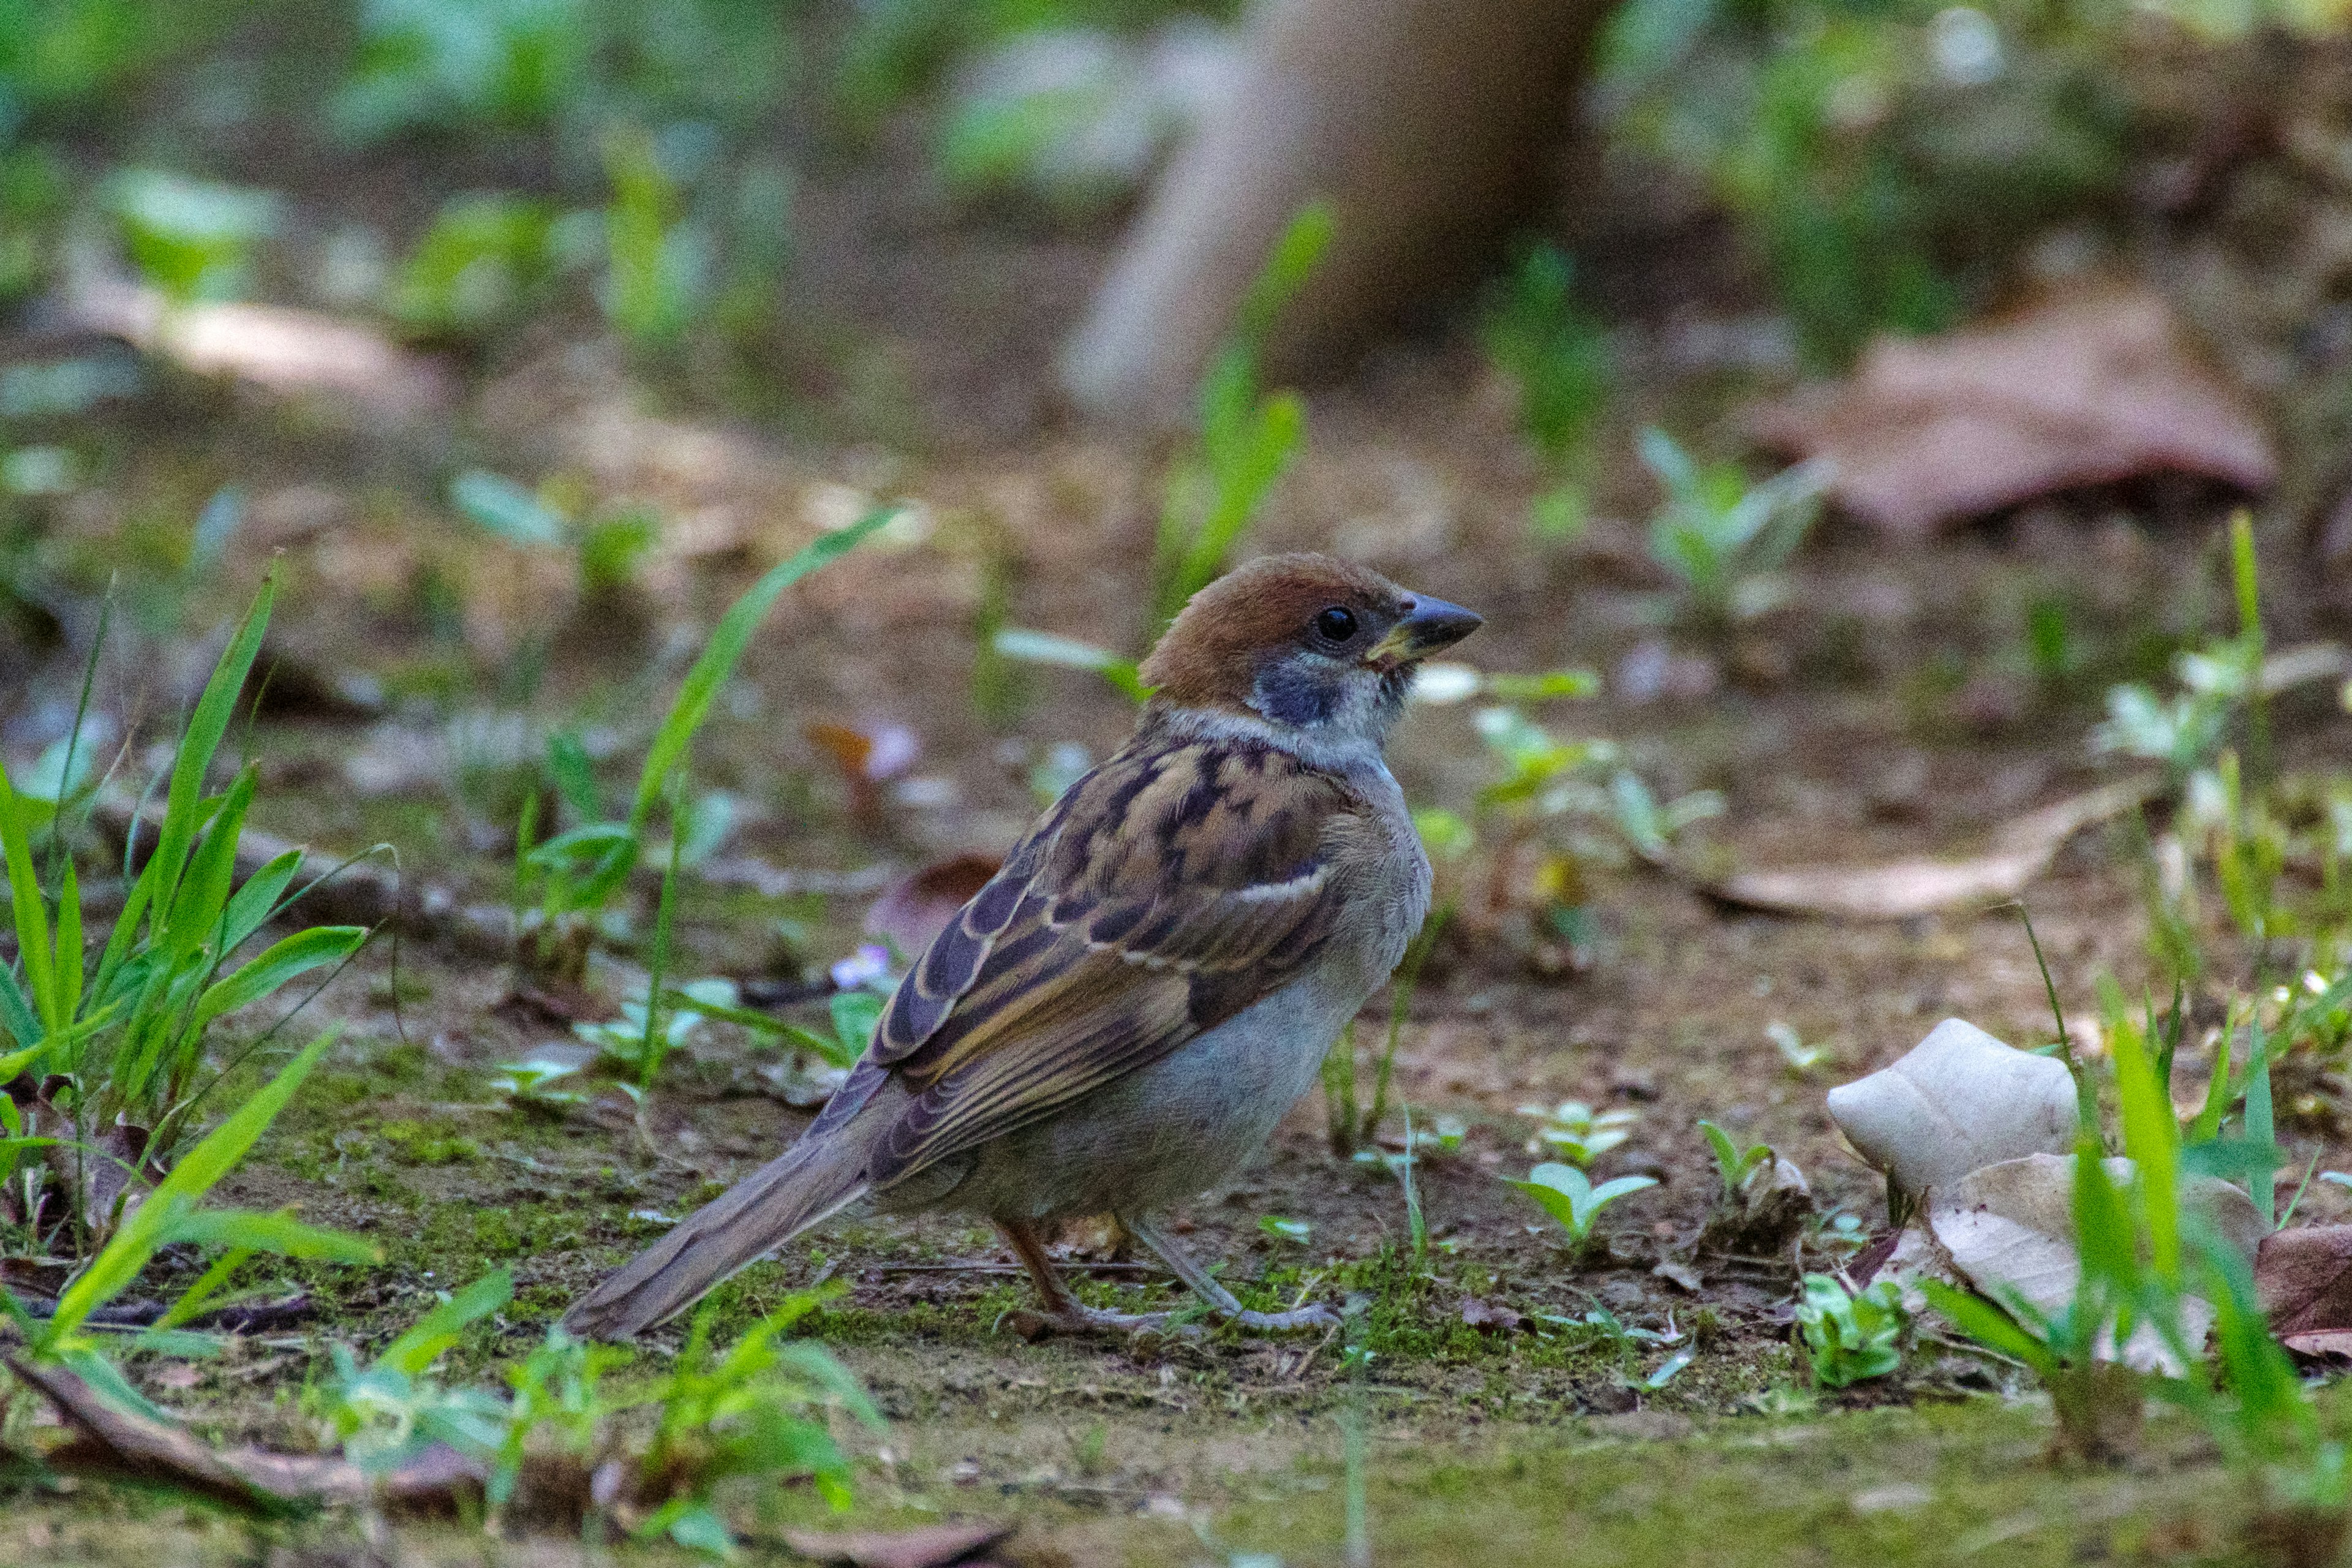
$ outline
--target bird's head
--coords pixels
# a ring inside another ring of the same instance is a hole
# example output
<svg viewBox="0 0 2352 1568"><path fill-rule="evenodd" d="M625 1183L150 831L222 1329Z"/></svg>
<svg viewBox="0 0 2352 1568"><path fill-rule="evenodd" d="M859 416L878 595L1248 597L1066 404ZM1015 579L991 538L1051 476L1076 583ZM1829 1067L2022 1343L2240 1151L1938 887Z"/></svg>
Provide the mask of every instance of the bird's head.
<svg viewBox="0 0 2352 1568"><path fill-rule="evenodd" d="M1360 565L1314 553L1291 553L1254 559L1199 591L1175 619L1140 668L1158 701L1181 708L1254 717L1339 748L1364 742L1377 747L1396 715L1418 661L1461 640L1482 624L1482 617L1455 605L1411 592Z"/></svg>

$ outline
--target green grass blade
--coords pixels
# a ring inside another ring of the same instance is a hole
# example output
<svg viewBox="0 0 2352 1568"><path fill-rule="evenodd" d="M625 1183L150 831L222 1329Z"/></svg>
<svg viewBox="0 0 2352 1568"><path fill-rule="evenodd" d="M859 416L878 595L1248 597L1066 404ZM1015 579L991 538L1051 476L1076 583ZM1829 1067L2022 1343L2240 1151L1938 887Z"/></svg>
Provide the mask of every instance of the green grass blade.
<svg viewBox="0 0 2352 1568"><path fill-rule="evenodd" d="M199 1312L237 1270L254 1255L250 1249L234 1247L214 1260L198 1280L173 1301L141 1340L142 1347L151 1335L167 1333Z"/></svg>
<svg viewBox="0 0 2352 1568"><path fill-rule="evenodd" d="M375 1244L352 1235L302 1224L286 1215L236 1210L181 1211L170 1223L166 1243L181 1242L202 1246L222 1246L250 1251L265 1251L290 1258L362 1264L381 1262L381 1250Z"/></svg>
<svg viewBox="0 0 2352 1568"><path fill-rule="evenodd" d="M54 980L51 939L40 889L33 869L30 837L23 811L4 766L0 766L0 851L5 851L16 932L26 984L42 1025L50 1031L64 1026L57 1010L58 999Z"/></svg>
<svg viewBox="0 0 2352 1568"><path fill-rule="evenodd" d="M68 1349L57 1359L84 1380L109 1403L165 1425L177 1426L175 1419L140 1393L104 1355L89 1346L76 1346Z"/></svg>
<svg viewBox="0 0 2352 1568"><path fill-rule="evenodd" d="M417 1321L385 1349L376 1363L413 1378L421 1373L458 1340L467 1326L505 1306L512 1299L512 1276L500 1268L457 1291Z"/></svg>
<svg viewBox="0 0 2352 1568"><path fill-rule="evenodd" d="M278 911L279 900L306 858L301 849L286 850L254 872L230 900L225 912L219 951L223 959L229 955Z"/></svg>
<svg viewBox="0 0 2352 1568"><path fill-rule="evenodd" d="M171 910L187 858L193 847L204 800L203 784L229 723L265 633L274 602L276 580L274 573L265 582L206 684L180 742L167 793L165 816L152 862L160 870L152 905L159 914Z"/></svg>
<svg viewBox="0 0 2352 1568"><path fill-rule="evenodd" d="M65 1290L45 1333L45 1343L53 1345L78 1329L90 1312L130 1284L166 1237L169 1226L236 1165L284 1107L337 1037L331 1030L314 1040L232 1115L197 1143L136 1210L96 1258Z"/></svg>
<svg viewBox="0 0 2352 1568"><path fill-rule="evenodd" d="M2215 1060L2204 1101L2188 1133L2187 1142L2193 1144L2208 1143L2217 1139L2231 1097L2230 1032L2226 1028L2216 1048Z"/></svg>
<svg viewBox="0 0 2352 1568"><path fill-rule="evenodd" d="M770 608L785 588L851 551L898 514L896 506L878 507L850 526L824 533L761 577L722 616L704 650L688 673L652 744L641 774L628 822L633 835L640 835L662 795L670 773L684 758L719 692L735 668Z"/></svg>
<svg viewBox="0 0 2352 1568"><path fill-rule="evenodd" d="M2123 1123L2126 1153L2135 1162L2154 1272L2168 1285L2179 1285L2181 1258L2179 1225L2179 1125L2139 1027L2124 1021L2109 1034Z"/></svg>
<svg viewBox="0 0 2352 1568"><path fill-rule="evenodd" d="M1095 671L1132 700L1141 701L1150 696L1150 689L1142 685L1136 662L1093 645L1055 634L1024 627L1003 627L994 634L991 646L996 655L1018 662L1053 665Z"/></svg>
<svg viewBox="0 0 2352 1568"><path fill-rule="evenodd" d="M279 941L227 976L208 987L200 998L192 1019L192 1028L200 1029L226 1012L260 1001L304 973L343 961L356 952L368 937L366 927L324 926L307 929Z"/></svg>
<svg viewBox="0 0 2352 1568"><path fill-rule="evenodd" d="M2244 1128L2247 1140L2260 1147L2275 1144L2275 1122L2267 1037L2258 1018L2249 1011L2250 1056L2245 1084ZM2276 1209L2275 1170L2266 1165L2252 1173L2249 1183L2250 1194L2267 1228L2274 1226Z"/></svg>
<svg viewBox="0 0 2352 1568"><path fill-rule="evenodd" d="M2046 1378L2056 1371L2056 1361L2046 1345L2025 1331L1997 1307L1973 1295L1932 1279L1921 1282L1930 1305L1954 1323L1963 1333L1998 1353L2022 1363Z"/></svg>
<svg viewBox="0 0 2352 1568"><path fill-rule="evenodd" d="M140 922L150 908L156 878L156 866L152 858L133 881L130 892L113 927L90 984L91 994L100 998L110 997L123 966L133 955Z"/></svg>
<svg viewBox="0 0 2352 1568"><path fill-rule="evenodd" d="M59 998L59 1016L63 1025L69 1026L79 1008L83 990L84 966L82 911L77 868L69 856L64 858L59 883L53 979Z"/></svg>
<svg viewBox="0 0 2352 1568"><path fill-rule="evenodd" d="M47 1034L13 972L0 966L0 1026L19 1047L36 1049Z"/></svg>
<svg viewBox="0 0 2352 1568"><path fill-rule="evenodd" d="M257 786L257 769L246 766L212 814L165 914L160 945L175 959L184 959L217 938L234 879L236 852L245 820Z"/></svg>

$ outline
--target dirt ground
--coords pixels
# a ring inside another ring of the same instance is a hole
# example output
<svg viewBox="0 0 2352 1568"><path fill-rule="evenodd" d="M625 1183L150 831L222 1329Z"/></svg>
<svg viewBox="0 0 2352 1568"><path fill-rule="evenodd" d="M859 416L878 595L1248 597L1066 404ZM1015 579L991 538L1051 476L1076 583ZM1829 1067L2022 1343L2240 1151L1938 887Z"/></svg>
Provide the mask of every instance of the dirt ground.
<svg viewBox="0 0 2352 1568"><path fill-rule="evenodd" d="M812 1327L875 1391L891 1431L851 1437L869 1462L855 1523L1017 1520L1005 1563L1339 1563L1348 1422L1366 1431L1371 1534L1382 1564L2221 1561L2236 1498L2204 1437L2159 1420L2142 1456L2112 1471L2045 1465L2047 1407L1997 1365L1927 1342L1895 1378L1811 1396L1790 1340L1793 1279L1885 1224L1882 1186L1831 1130L1822 1096L1960 1016L2017 1044L2051 1037L2042 975L2012 910L1858 925L1741 913L1634 864L1596 870L1590 966L1548 976L1471 921L1438 945L1402 1026L1395 1088L1420 1126L1458 1118L1459 1149L1424 1152L1417 1173L1433 1251L1416 1273L1397 1180L1328 1149L1319 1096L1296 1108L1263 1164L1174 1219L1253 1306L1356 1300L1368 1370L1348 1373L1338 1337L1024 1342L1003 1322L1027 1289L987 1230L940 1220L842 1221L724 1288L722 1332L814 1282L843 1288ZM256 826L338 852L394 845L404 876L498 904L509 875L511 752L453 715L583 719L626 770L707 621L751 572L876 497L915 502L910 520L787 597L697 749L696 780L741 797L742 827L684 894L677 973L802 983L852 948L877 889L935 856L1004 847L1034 808L1025 776L1056 743L1107 753L1129 722L1126 700L1081 672L1028 671L1018 711L988 723L972 697L977 622L996 583L1010 621L1126 648L1139 634L1162 446L1078 429L1054 411L1039 353L1083 299L1102 248L907 210L849 177L808 191L804 304L858 349L784 385L777 418L733 418L557 331L489 366L452 418L402 430L166 379L120 418L115 484L47 520L71 573L122 566L134 595L165 578L161 525L232 478L253 498L249 550L155 616L128 616L100 677L118 710L171 711L205 656L177 633L240 605L276 552L287 668L375 679L390 696L362 711L289 699L251 738L265 768ZM2218 621L2220 500L2169 492L2071 497L1909 548L1832 526L1801 561L1791 605L1719 649L1696 694L1546 705L1556 732L1614 737L1664 795L1717 789L1727 806L1693 851L1706 865L1790 866L1969 850L2001 822L2115 774L2086 745L2106 680L2150 673L2147 649ZM207 1363L132 1363L151 1394L221 1436L306 1444L296 1400L331 1339L377 1345L448 1288L509 1268L515 1303L457 1352L461 1371L522 1352L572 1297L804 1126L737 1032L710 1027L637 1108L614 1089L556 1112L511 1106L490 1087L499 1066L569 1037L574 998L477 949L415 935L377 941L289 1027L344 1030L330 1063L221 1195L373 1237L383 1267L257 1268L308 1293L308 1317ZM1672 399L1721 417L1736 388L1697 392L1637 358L1594 529L1572 548L1540 545L1523 521L1538 479L1458 321L1391 347L1312 401L1313 446L1251 543L1337 549L1489 617L1465 654L1490 670L1618 669L1657 636L1635 523L1651 504L1629 432ZM666 1554L346 1517L262 1525L172 1499L20 1477L0 1481L0 1563L562 1564ZM637 589L614 599L439 515L435 477L454 458L658 502L673 521ZM2087 1014L2102 973L2136 995L2150 974L2136 842L2122 824L2081 834L2026 897L2062 999ZM1500 1177L1525 1173L1533 1103L1633 1110L1633 1135L1593 1167L1663 1184L1610 1213L1607 1247L1580 1260ZM1716 1184L1699 1119L1771 1145L1804 1170L1823 1218L1793 1252L1729 1256L1696 1246ZM1491 773L1465 708L1412 710L1391 752L1412 801L1463 809ZM2273 643L2346 634L2347 601L2285 527L2266 533ZM823 721L909 730L914 779L864 810L805 729ZM2317 693L2276 715L2289 765L2341 764L2352 721ZM2037 683L2022 651L2029 607L2063 605L2085 652L2065 684ZM1072 1237L1097 1302L1168 1304L1168 1280ZM28 659L13 721L31 740L79 671L71 648ZM2352 1155L2319 1083L2285 1138L2296 1163ZM634 927L588 977L609 998L641 960L651 883L639 883ZM1550 1321L1600 1309L1659 1339L1614 1348ZM767 1531L824 1513L798 1494L745 1501ZM1778 1024L1824 1053L1800 1073L1767 1031ZM2306 1213L2338 1218L2352 1193L2315 1187ZM1369 1065L1387 1014L1376 998L1359 1045ZM1448 870L1455 897L1481 896L1476 865ZM1304 1242L1262 1230L1265 1215L1306 1222Z"/></svg>

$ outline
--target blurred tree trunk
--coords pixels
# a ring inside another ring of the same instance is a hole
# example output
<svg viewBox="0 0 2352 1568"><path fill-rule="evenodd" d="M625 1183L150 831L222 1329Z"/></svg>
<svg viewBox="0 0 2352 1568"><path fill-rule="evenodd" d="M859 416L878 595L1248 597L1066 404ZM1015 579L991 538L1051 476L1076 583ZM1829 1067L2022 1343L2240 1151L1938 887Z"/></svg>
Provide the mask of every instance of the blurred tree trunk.
<svg viewBox="0 0 2352 1568"><path fill-rule="evenodd" d="M1279 318L1267 349L1270 373L1296 376L1326 368L1418 300L1473 275L1538 195L1573 120L1576 89L1605 5L1601 0L1267 0L1252 22L1251 42L1226 103L1205 120L1164 171L1060 363L1065 388L1082 409L1097 416L1159 423L1184 417L1195 382L1271 247L1299 207L1320 196L1333 204L1338 232L1315 277Z"/></svg>

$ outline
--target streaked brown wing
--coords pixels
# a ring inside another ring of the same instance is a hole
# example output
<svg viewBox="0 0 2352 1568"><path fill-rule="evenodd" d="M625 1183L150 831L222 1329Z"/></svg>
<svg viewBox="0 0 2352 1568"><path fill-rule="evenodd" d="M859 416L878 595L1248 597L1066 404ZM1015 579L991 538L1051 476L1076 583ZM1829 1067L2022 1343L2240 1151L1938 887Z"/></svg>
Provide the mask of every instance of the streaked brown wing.
<svg viewBox="0 0 2352 1568"><path fill-rule="evenodd" d="M884 1065L919 1093L877 1147L868 1174L879 1185L904 1177L948 1154L1001 1136L1154 1059L1284 984L1314 956L1337 915L1339 862L1362 837L1361 802L1339 781L1269 747L1201 744L1118 755L1080 783L1015 850L1003 870L933 942L896 994L858 1076L876 1082Z"/></svg>

